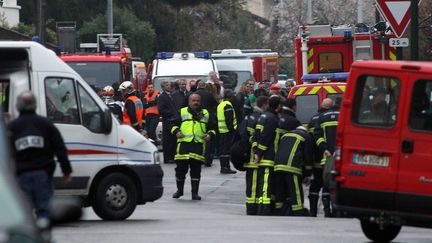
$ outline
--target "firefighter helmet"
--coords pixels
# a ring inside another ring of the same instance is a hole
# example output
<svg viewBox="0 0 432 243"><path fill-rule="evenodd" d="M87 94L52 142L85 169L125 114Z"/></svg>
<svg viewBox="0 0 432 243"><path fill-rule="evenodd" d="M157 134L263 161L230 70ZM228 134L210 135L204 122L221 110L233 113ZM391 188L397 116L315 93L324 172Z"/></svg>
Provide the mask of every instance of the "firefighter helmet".
<svg viewBox="0 0 432 243"><path fill-rule="evenodd" d="M111 86L106 86L102 89L101 94L101 96L112 96L110 97L114 96L114 88Z"/></svg>
<svg viewBox="0 0 432 243"><path fill-rule="evenodd" d="M124 91L128 94L130 94L134 92L135 90L133 83L129 81L125 81L121 83L119 87L119 91Z"/></svg>

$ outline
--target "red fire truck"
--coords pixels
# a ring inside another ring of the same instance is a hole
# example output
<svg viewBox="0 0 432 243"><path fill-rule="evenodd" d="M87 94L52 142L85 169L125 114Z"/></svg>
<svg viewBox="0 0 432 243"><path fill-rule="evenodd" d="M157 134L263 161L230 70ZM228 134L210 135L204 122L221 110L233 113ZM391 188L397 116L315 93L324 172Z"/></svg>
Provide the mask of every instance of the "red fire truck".
<svg viewBox="0 0 432 243"><path fill-rule="evenodd" d="M132 55L130 49L122 46L121 38L121 34L115 34L109 37L105 34L98 34L98 43L86 43L81 45L82 49L86 49L86 52L82 53L63 54L59 57L70 66L91 86L97 91L108 85L119 84L127 80L131 80L132 68Z"/></svg>
<svg viewBox="0 0 432 243"><path fill-rule="evenodd" d="M242 49L241 52L247 56L249 56L253 61L253 75L256 82L262 82L267 80L273 82L277 82L278 80L279 65L278 64L278 53L273 51L269 49Z"/></svg>
<svg viewBox="0 0 432 243"><path fill-rule="evenodd" d="M383 31L377 32L375 28L370 28L366 26L356 27L333 27L329 25L311 25L300 27L299 35L294 39L295 49L295 63L296 73L295 80L297 84L304 83L303 75L308 74L335 73L348 72L354 60L368 60L372 59L387 60L396 60L396 49L389 46L388 39L395 36L387 34Z"/></svg>

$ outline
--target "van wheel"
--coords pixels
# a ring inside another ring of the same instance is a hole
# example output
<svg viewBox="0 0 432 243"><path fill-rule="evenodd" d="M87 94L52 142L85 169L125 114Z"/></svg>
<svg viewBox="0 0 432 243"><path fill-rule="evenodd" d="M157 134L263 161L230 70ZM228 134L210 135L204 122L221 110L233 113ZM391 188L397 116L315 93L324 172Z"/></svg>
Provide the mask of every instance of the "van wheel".
<svg viewBox="0 0 432 243"><path fill-rule="evenodd" d="M129 217L135 210L137 202L137 190L136 186L131 179L130 179L125 175L121 173L113 173L108 175L99 181L94 190L92 204L93 209L99 217L105 220L123 220Z"/></svg>
<svg viewBox="0 0 432 243"><path fill-rule="evenodd" d="M393 225L386 225L381 229L379 225L375 223L372 223L366 220L361 220L361 227L363 232L366 236L368 238L374 242L389 242L393 240L397 236L401 229L401 226Z"/></svg>

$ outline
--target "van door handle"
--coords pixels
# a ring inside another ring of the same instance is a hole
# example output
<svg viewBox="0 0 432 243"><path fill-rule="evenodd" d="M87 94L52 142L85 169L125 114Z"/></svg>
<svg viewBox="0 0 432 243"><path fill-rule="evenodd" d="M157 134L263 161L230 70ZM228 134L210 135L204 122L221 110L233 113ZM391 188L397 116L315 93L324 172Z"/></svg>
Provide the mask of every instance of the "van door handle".
<svg viewBox="0 0 432 243"><path fill-rule="evenodd" d="M402 143L402 152L405 153L413 153L414 147L414 141L412 140L403 140Z"/></svg>

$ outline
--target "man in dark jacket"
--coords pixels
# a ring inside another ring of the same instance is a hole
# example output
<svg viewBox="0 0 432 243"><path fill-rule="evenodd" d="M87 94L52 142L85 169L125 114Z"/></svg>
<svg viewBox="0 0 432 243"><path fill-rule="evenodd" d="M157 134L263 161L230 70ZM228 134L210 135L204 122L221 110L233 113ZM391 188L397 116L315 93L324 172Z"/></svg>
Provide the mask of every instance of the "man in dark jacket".
<svg viewBox="0 0 432 243"><path fill-rule="evenodd" d="M174 100L177 110L179 110L187 105L188 92L186 88L187 86L187 82L185 79L181 79L179 82L179 89L175 91L173 91L172 96Z"/></svg>
<svg viewBox="0 0 432 243"><path fill-rule="evenodd" d="M38 218L49 218L49 202L53 195L52 177L55 169L55 165L54 156L56 156L62 170L64 183L70 183L72 170L68 157L67 151L62 137L59 131L49 119L40 116L35 113L36 107L36 98L31 92L25 91L18 96L17 100L16 107L20 113L20 117L8 124L8 128L10 135L11 146L16 165L16 172L19 185L32 203Z"/></svg>
<svg viewBox="0 0 432 243"><path fill-rule="evenodd" d="M271 189L275 152L275 145L276 129L278 126L278 113L280 109L280 97L276 96L269 97L268 107L265 113L261 115L255 129L257 146L254 149L254 162L258 164L258 172L257 195L259 204L258 207L258 215L271 215L271 203L272 187Z"/></svg>
<svg viewBox="0 0 432 243"><path fill-rule="evenodd" d="M276 141L280 141L279 140L283 135L289 131L290 131L295 129L302 124L299 121L296 117L296 103L295 99L287 99L283 102L282 113L282 114L278 124L278 127L276 131ZM276 146L276 152L278 148Z"/></svg>
<svg viewBox="0 0 432 243"><path fill-rule="evenodd" d="M204 81L199 81L197 85L198 87L196 91L193 93L200 95L201 99L201 108L205 109L209 112L210 118L210 119L217 120L216 111L218 104L218 103L215 96L205 89L206 85ZM212 164L215 148L217 146L217 142L216 139L213 139L207 143L206 144L206 153L205 157L206 157L204 165L208 167L212 165Z"/></svg>
<svg viewBox="0 0 432 243"><path fill-rule="evenodd" d="M170 127L172 126L172 122L176 120L179 116L179 112L176 107L173 99L171 95L171 87L169 81L164 81L160 83L163 91L159 96L157 103L160 114L162 118L162 133L163 137L162 139L163 149L164 163L174 163L174 156L176 148L176 138L170 131Z"/></svg>

